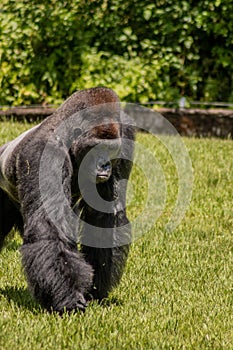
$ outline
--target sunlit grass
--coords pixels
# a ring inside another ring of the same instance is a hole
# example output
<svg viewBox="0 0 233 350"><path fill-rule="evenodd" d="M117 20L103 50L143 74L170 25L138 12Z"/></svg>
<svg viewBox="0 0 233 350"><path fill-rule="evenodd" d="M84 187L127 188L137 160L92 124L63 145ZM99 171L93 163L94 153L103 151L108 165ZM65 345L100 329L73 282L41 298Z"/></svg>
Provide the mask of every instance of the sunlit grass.
<svg viewBox="0 0 233 350"><path fill-rule="evenodd" d="M60 317L55 314L49 314L36 304L29 295L20 262L20 255L18 249L21 243L19 236L13 232L0 256L0 349L87 349L197 349L233 349L233 276L232 272L233 260L233 226L232 203L233 165L232 161L233 143L229 140L205 139L183 139L190 153L194 172L194 184L191 204L181 224L172 233L167 233L164 228L175 202L177 191L177 176L175 166L165 147L150 135L140 134L137 139L149 148L162 167L167 186L166 204L163 212L153 228L132 244L129 260L121 283L111 294L107 301L101 305L95 302L89 305L84 315L77 313ZM131 183L133 194L129 201L128 215L133 220L142 210L147 197L148 186L141 170L135 166L132 174ZM0 122L0 142L3 144L31 126L25 123Z"/></svg>

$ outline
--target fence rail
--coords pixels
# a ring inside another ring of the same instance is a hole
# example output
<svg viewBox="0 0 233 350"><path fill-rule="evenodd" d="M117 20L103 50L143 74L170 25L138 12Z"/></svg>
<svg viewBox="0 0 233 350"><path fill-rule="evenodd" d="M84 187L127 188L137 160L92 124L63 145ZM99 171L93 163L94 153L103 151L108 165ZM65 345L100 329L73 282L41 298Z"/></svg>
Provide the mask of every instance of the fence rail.
<svg viewBox="0 0 233 350"><path fill-rule="evenodd" d="M233 138L233 109L213 109L183 108L180 107L174 108L163 107L161 106L155 110L160 113L172 123L180 134L184 136L210 137ZM15 119L20 121L25 119L29 121L41 120L52 114L56 110L55 106L43 106L35 105L33 106L26 106L14 107L0 110L0 119L13 117ZM148 109L147 117L145 121L148 131L155 121L153 109ZM138 114L137 118L140 118L140 112Z"/></svg>
<svg viewBox="0 0 233 350"><path fill-rule="evenodd" d="M145 105L172 106L176 106L180 108L185 108L189 109L192 106L198 106L215 107L219 107L228 109L229 108L233 108L233 103L223 102L218 102L194 101L190 101L184 97L182 97L182 98L176 101L150 101L142 103L138 103L138 104ZM33 104L35 105L22 105L18 106L0 105L0 111L2 110L3 111L9 109L18 108L31 109L38 108L45 109L50 108L54 109L60 106L58 105L51 104L45 105Z"/></svg>

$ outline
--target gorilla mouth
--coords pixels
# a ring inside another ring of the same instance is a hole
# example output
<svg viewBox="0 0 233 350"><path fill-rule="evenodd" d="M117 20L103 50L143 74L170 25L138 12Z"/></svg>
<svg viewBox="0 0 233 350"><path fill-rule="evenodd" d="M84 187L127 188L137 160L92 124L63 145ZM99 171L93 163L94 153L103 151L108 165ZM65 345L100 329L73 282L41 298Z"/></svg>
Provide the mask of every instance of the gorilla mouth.
<svg viewBox="0 0 233 350"><path fill-rule="evenodd" d="M103 174L98 174L96 177L96 183L100 183L108 181L108 180L110 177L111 173L105 173Z"/></svg>

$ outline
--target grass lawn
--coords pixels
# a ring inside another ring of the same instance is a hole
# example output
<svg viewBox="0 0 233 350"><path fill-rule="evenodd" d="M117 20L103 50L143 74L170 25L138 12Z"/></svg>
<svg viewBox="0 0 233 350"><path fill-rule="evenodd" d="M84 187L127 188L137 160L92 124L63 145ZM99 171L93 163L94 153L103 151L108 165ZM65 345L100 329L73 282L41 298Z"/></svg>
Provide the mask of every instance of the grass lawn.
<svg viewBox="0 0 233 350"><path fill-rule="evenodd" d="M91 303L84 314L74 313L61 317L56 314L49 314L33 301L27 289L20 261L19 247L22 239L13 231L0 255L0 350L75 349L87 350L98 349L146 349L233 349L233 217L232 213L233 185L233 142L228 140L183 138L191 157L194 173L194 180L192 201L182 222L173 232L167 233L164 228L175 202L177 191L177 177L174 164L166 149L150 135L140 134L137 139L153 153L163 170L167 185L166 205L162 214L152 229L133 243L126 269L120 284L103 304ZM135 167L132 174L132 182L136 193L129 206L128 215L132 220L142 209L147 192L147 184L139 168ZM3 144L31 126L26 123L9 122L0 122L0 143Z"/></svg>

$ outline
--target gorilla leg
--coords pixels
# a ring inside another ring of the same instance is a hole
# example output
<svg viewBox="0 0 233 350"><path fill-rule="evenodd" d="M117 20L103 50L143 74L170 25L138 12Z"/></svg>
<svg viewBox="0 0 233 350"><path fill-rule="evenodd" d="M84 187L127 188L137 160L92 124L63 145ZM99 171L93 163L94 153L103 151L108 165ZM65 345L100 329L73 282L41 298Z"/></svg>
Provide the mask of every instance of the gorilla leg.
<svg viewBox="0 0 233 350"><path fill-rule="evenodd" d="M6 237L13 227L15 225L22 229L23 224L21 215L17 208L16 207L8 197L6 193L1 189L0 190L0 250L3 246L5 237Z"/></svg>
<svg viewBox="0 0 233 350"><path fill-rule="evenodd" d="M87 261L93 266L94 270L94 275L93 286L91 292L91 294L94 299L101 300L107 297L112 288L116 286L120 281L127 258L129 250L129 245L125 245L120 247L108 248L97 248L82 246L82 251L84 254L86 262Z"/></svg>

